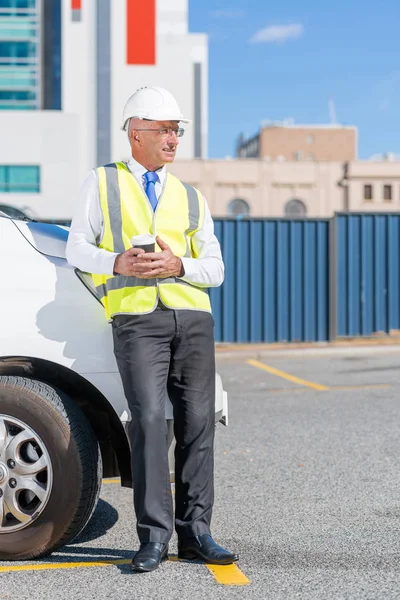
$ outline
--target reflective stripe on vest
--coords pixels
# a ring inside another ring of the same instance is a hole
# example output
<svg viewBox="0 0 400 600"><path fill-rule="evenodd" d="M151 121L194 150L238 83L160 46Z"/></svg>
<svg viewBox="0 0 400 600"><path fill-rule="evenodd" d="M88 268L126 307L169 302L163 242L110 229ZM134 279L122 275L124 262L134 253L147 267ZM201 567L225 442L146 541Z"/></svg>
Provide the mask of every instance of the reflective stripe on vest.
<svg viewBox="0 0 400 600"><path fill-rule="evenodd" d="M131 247L130 241L133 236L146 233L157 235L167 243L176 256L197 258L196 248L191 239L194 233L201 228L204 217L204 202L198 191L170 174L168 174L155 214L146 195L128 168L125 163L114 163L97 169L100 202L103 218L103 234L98 246L111 252L121 253ZM144 314L154 311L160 297L165 305L171 308L211 311L208 293L204 288L199 288L177 278L157 279L143 279L120 275L114 276L93 274L93 279L100 298L105 308L108 319L117 314ZM161 250L156 245L156 252Z"/></svg>

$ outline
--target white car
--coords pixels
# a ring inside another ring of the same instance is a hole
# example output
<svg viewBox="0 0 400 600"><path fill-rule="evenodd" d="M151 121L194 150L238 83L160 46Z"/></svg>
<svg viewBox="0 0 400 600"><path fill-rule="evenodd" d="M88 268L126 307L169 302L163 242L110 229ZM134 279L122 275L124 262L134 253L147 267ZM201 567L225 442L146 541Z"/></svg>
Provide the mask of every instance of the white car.
<svg viewBox="0 0 400 600"><path fill-rule="evenodd" d="M97 298L91 277L70 266L65 259L65 248L69 228L23 220L14 220L0 213L0 308L1 320L0 351L0 560L26 560L46 555L75 538L87 524L96 506L103 477L121 477L121 486L132 487L129 444L125 430L130 416L113 352L111 327L106 321L104 309ZM217 374L215 420L227 423L227 395ZM172 430L172 409L169 399L166 405L171 459L174 442Z"/></svg>

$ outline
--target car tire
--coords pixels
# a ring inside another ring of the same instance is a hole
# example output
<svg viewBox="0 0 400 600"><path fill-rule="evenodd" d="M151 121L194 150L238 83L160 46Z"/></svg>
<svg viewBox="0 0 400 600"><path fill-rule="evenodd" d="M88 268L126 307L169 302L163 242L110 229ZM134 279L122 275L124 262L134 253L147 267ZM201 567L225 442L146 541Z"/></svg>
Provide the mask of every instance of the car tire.
<svg viewBox="0 0 400 600"><path fill-rule="evenodd" d="M47 384L27 378L14 376L0 376L0 496L0 560L28 560L45 556L71 541L83 530L94 512L100 491L102 476L102 460L98 442L88 421L80 409L71 399Z"/></svg>

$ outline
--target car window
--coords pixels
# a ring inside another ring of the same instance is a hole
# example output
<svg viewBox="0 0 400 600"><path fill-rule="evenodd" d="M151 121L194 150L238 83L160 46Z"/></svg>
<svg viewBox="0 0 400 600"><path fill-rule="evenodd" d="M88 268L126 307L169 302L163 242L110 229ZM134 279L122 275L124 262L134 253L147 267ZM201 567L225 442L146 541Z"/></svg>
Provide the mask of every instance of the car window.
<svg viewBox="0 0 400 600"><path fill-rule="evenodd" d="M83 272L76 268L75 272L77 276L92 295L101 303L99 295L94 284L94 282L90 274Z"/></svg>
<svg viewBox="0 0 400 600"><path fill-rule="evenodd" d="M9 218L29 221L33 220L23 211L13 206L4 204L0 204L0 216L8 217Z"/></svg>

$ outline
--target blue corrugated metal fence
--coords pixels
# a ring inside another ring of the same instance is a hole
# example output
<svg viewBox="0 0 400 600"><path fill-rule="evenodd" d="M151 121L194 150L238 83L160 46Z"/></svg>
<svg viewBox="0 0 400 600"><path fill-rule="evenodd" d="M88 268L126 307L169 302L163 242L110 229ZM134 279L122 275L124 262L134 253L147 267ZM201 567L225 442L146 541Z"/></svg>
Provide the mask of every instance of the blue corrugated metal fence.
<svg viewBox="0 0 400 600"><path fill-rule="evenodd" d="M333 219L319 220L308 219L302 220L270 219L256 220L215 219L215 232L221 244L226 271L223 287L209 290L215 321L215 336L217 342L237 342L324 341L338 337L368 335L379 332L389 333L400 328L400 215L396 214L337 214Z"/></svg>
<svg viewBox="0 0 400 600"><path fill-rule="evenodd" d="M215 219L215 232L221 244L225 265L225 282L221 288L211 289L210 293L215 321L215 335L218 342L261 342L327 340L329 330L329 276L327 266L328 260L329 220L229 220Z"/></svg>
<svg viewBox="0 0 400 600"><path fill-rule="evenodd" d="M388 333L393 330L400 330L400 214L365 214L343 215L339 214L335 217L333 232L336 249L335 271L336 291L334 302L336 306L336 333L337 337L368 335L381 332Z"/></svg>

